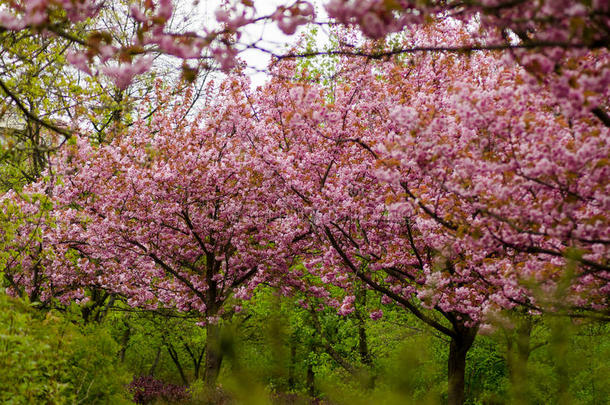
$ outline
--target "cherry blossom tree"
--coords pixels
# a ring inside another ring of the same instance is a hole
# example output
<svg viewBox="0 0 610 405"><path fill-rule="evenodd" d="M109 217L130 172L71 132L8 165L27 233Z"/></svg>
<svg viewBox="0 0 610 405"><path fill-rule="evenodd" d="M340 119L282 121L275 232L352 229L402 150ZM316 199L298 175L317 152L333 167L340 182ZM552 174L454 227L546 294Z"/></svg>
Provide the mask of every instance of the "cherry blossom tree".
<svg viewBox="0 0 610 405"><path fill-rule="evenodd" d="M290 84L276 79L257 97L260 119L268 138L262 157L273 166L288 190L298 197L293 208L312 229L311 246L303 258L308 269L326 284L340 287L346 292L341 304L329 298L342 314L352 312L354 283L363 283L383 295L383 302L400 305L451 340L448 367L450 403L462 403L466 355L488 313L521 305L535 311L557 310L577 316L582 310L608 315L608 219L607 214L608 174L608 128L593 116L586 116L556 101L550 86L538 85L534 94L526 70L498 53L478 52L468 56L426 54L379 63L341 59L336 88L330 89L311 84ZM453 38L458 43L468 32L451 22L415 32L407 41ZM277 77L298 76L293 63L278 66ZM383 316L377 310L370 317Z"/></svg>
<svg viewBox="0 0 610 405"><path fill-rule="evenodd" d="M451 403L462 403L466 353L473 343L481 320L481 308L487 300L488 290L481 279L466 273L445 278L440 275L451 272L461 261L457 255L445 251L452 240L434 220L427 219L414 209L400 213L391 210L401 198L402 190L385 181L380 181L377 172L383 168L379 148L391 131L392 122L388 117L393 95L382 98L385 83L377 79L372 65L346 61L352 74L345 78L332 96L316 85L295 85L290 88L281 80L267 87L260 110L265 112L265 132L270 135L264 155L283 180L288 191L298 196L293 208L312 229L309 247L302 256L307 269L328 286L338 286L345 294L341 297L331 297L329 292L315 292L322 297L326 294L328 303L337 307L338 313L346 315L354 310L355 292L361 284L380 293L383 304L397 305L412 313L423 322L450 339L449 374ZM382 309L370 313L373 320L382 317ZM287 75L289 68L285 66L281 75Z"/></svg>
<svg viewBox="0 0 610 405"><path fill-rule="evenodd" d="M65 149L55 161L54 182L40 182L31 189L50 186L54 223L43 230L43 244L49 252L44 264L47 294L63 289L62 300L84 299L82 287L93 287L121 295L133 307L152 308L161 305L200 315L207 332L204 380L211 385L215 382L222 360L220 345L220 318L231 313L238 300L248 298L257 284L281 281L290 284L290 256L286 254L290 243L298 237L299 226L293 218L282 214L277 194L278 182L257 160L252 146L255 120L241 89L249 85L241 79L229 79L218 90L226 95L211 103L195 117L186 117L190 104L188 95L176 105L165 98L167 108L156 112L151 118L138 121L131 130L108 145L93 148L86 140Z"/></svg>

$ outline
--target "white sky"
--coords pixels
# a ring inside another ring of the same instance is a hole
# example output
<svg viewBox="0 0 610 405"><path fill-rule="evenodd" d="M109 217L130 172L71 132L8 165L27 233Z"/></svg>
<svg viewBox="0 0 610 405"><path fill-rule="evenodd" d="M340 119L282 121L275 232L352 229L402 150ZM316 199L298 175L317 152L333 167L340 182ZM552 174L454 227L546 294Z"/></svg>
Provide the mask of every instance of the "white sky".
<svg viewBox="0 0 610 405"><path fill-rule="evenodd" d="M260 47L279 53L288 44L294 44L299 35L303 30L302 26L294 36L285 36L273 23L249 25L242 35L240 42L247 43L257 42ZM247 49L240 53L240 58L246 62L249 67L247 73L251 76L253 88L263 84L269 77L264 73L270 61L270 54L253 49ZM215 21L214 12L222 0L200 0L198 6L193 6L192 0L181 0L190 4L184 6L191 10L190 18L207 27ZM258 16L271 14L279 4L287 4L287 0L254 0ZM322 0L310 0L315 5L318 20L328 20L327 14L324 9ZM321 45L329 42L321 29L317 39Z"/></svg>

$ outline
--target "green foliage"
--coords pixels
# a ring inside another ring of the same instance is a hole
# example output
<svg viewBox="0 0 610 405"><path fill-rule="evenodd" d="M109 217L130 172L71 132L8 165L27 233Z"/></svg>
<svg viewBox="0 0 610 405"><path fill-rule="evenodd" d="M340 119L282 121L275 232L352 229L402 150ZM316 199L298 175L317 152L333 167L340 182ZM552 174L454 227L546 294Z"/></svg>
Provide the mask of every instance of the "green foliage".
<svg viewBox="0 0 610 405"><path fill-rule="evenodd" d="M414 317L399 308L385 308L382 320L374 321L366 317L366 310L379 307L375 294L369 291L368 301L357 305L365 317L359 318L355 313L347 317L338 316L332 308L314 312L297 304L300 297L280 297L271 287L259 289L241 312L224 318L221 345L225 360L217 388L210 389L196 376L189 350L201 350L206 344L205 329L196 325L194 319L179 317L167 310L153 313L127 311L120 303L105 319L83 325L81 307L74 304L62 312L43 312L34 310L25 302L0 295L0 385L9 388L0 393L0 402L13 404L40 403L130 403L125 388L132 376L155 374L155 378L182 385L182 378L168 348L172 348L189 383L190 404L307 404L315 397L332 404L440 404L445 401L447 388L446 377L447 348L444 339L426 332ZM507 312L503 324L496 325L495 333L478 337L468 356L466 375L467 404L604 404L610 393L607 376L610 371L606 359L610 357L609 325L590 321L575 322L567 318L534 316ZM372 365L364 364L360 356L358 335L361 325L366 332ZM348 372L329 351L328 346L356 371Z"/></svg>
<svg viewBox="0 0 610 405"><path fill-rule="evenodd" d="M339 48L339 39L337 35L332 33L329 38L329 43L319 47L318 38L320 31L319 27L311 26L305 34L299 50L300 52L313 54L320 53L320 55L314 58L302 58L297 61L298 73L297 80L311 81L315 81L330 89L334 89L338 81L336 76L339 64L339 57L335 55L329 55L328 52L335 50ZM330 90L329 94L334 93Z"/></svg>
<svg viewBox="0 0 610 405"><path fill-rule="evenodd" d="M66 53L70 47L69 41L52 36L41 36L27 29L17 32L5 31L0 34L0 83L3 87L0 91L0 148L0 189L5 190L11 188L19 189L24 185L37 179L46 165L52 148L64 138L50 131L47 127L62 127L65 131L67 121L78 116L83 107L81 98L85 91L80 75L66 62Z"/></svg>
<svg viewBox="0 0 610 405"><path fill-rule="evenodd" d="M235 398L242 398L245 392L256 398L307 398L312 394L307 379L307 370L311 366L315 377L313 395L335 404L440 404L447 400L447 343L442 337L431 334L415 318L399 308L386 307L382 320L374 321L366 318L364 324L373 361L374 385L370 386L362 375L348 373L325 349L325 341L351 365L358 369L364 367L358 355L358 320L356 316L340 317L331 309L317 312L321 330L317 330L312 320L311 311L297 305L298 298L280 298L270 289L263 288L258 291L234 320L235 327L233 340L236 359L224 370L222 382L228 393ZM466 404L541 404L552 403L603 404L608 395L608 364L610 341L607 325L589 321L579 324L567 318L524 315L508 312L504 324L497 325L494 334L479 336L468 355L466 374ZM378 308L374 293L369 292L371 300L361 310ZM514 360L517 355L525 356L522 363ZM508 358L516 365L512 369Z"/></svg>
<svg viewBox="0 0 610 405"><path fill-rule="evenodd" d="M203 375L204 357L204 350L206 346L206 332L204 327L196 325L198 317L191 317L187 314L180 314L171 310L139 311L131 309L121 302L116 302L115 311L111 313L105 321L109 326L114 339L121 346L118 350L120 361L134 376L151 376L169 383L181 385L187 385L198 379Z"/></svg>
<svg viewBox="0 0 610 405"><path fill-rule="evenodd" d="M111 404L131 403L125 390L129 377L116 361L117 345L106 329L98 325L80 326L69 321L61 314L53 311L45 313L33 311L25 302L7 297L5 294L0 294L0 384L3 388L0 392L0 402L8 404L62 404L66 403Z"/></svg>

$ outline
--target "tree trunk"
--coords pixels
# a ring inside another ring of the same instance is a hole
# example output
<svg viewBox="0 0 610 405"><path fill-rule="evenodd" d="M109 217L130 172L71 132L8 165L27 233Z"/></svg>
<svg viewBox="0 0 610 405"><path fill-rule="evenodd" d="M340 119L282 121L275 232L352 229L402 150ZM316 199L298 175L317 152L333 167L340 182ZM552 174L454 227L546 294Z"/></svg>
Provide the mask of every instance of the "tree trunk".
<svg viewBox="0 0 610 405"><path fill-rule="evenodd" d="M178 335L179 340L181 341L184 348L187 353L191 359L193 366L193 372L195 380L199 379L201 365L205 351L205 345L203 350L197 351L193 348L185 341L181 335Z"/></svg>
<svg viewBox="0 0 610 405"><path fill-rule="evenodd" d="M205 346L201 351L197 359L194 363L194 370L195 380L199 379L201 366L203 357L205 352Z"/></svg>
<svg viewBox="0 0 610 405"><path fill-rule="evenodd" d="M308 363L307 369L306 380L306 384L309 396L312 398L316 397L315 396L315 374L313 368L312 362L310 360Z"/></svg>
<svg viewBox="0 0 610 405"><path fill-rule="evenodd" d="M463 405L465 397L465 379L466 357L469 350L474 342L478 328L464 328L458 332L457 336L451 339L448 363L448 405Z"/></svg>
<svg viewBox="0 0 610 405"><path fill-rule="evenodd" d="M365 319L362 313L362 308L366 308L366 296L367 290L362 287L361 286L357 294L357 298L359 302L359 306L356 309L355 314L358 321L358 348L361 361L365 366L367 370L363 370L363 377L365 381L366 388L372 390L375 388L375 383L376 377L373 368L373 363L371 354L369 350Z"/></svg>
<svg viewBox="0 0 610 405"><path fill-rule="evenodd" d="M204 382L207 386L211 387L215 386L221 367L223 356L221 346L220 325L208 323L206 327L207 336L206 341L205 355Z"/></svg>
<svg viewBox="0 0 610 405"><path fill-rule="evenodd" d="M125 358L126 352L129 342L131 335L131 330L130 326L127 322L123 321L124 324L126 328L124 332L123 333L121 341L121 348L119 352L120 363L124 363L125 362Z"/></svg>
<svg viewBox="0 0 610 405"><path fill-rule="evenodd" d="M157 350L154 362L153 363L151 366L149 373L150 376L154 376L157 365L158 365L161 354L162 347L160 344L157 349Z"/></svg>
<svg viewBox="0 0 610 405"><path fill-rule="evenodd" d="M180 375L182 381L185 386L188 386L188 379L187 379L180 361L178 353L174 348L172 344L168 342L166 342L166 347L170 356L176 367Z"/></svg>
<svg viewBox="0 0 610 405"><path fill-rule="evenodd" d="M296 366L296 356L297 352L296 339L294 335L290 340L290 358L289 369L288 382L288 386L290 390L294 390L296 387L296 380L295 376Z"/></svg>

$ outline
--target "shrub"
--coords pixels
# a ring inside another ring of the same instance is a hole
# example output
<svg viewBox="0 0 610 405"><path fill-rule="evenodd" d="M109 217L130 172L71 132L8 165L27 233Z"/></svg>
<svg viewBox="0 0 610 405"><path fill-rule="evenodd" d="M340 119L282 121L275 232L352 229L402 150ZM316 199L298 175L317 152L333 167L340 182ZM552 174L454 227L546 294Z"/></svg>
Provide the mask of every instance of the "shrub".
<svg viewBox="0 0 610 405"><path fill-rule="evenodd" d="M152 376L139 376L133 378L132 382L129 385L129 390L133 395L133 400L138 404L151 404L153 401L162 400L169 402L179 402L188 400L190 397L186 387L165 382L161 380L157 379Z"/></svg>
<svg viewBox="0 0 610 405"><path fill-rule="evenodd" d="M104 328L99 326L81 327L70 322L58 313L53 311L45 313L33 310L25 302L8 297L0 292L0 387L0 404L32 404L80 403L95 404L99 403L129 404L128 393L125 389L127 375L117 362L116 344Z"/></svg>

